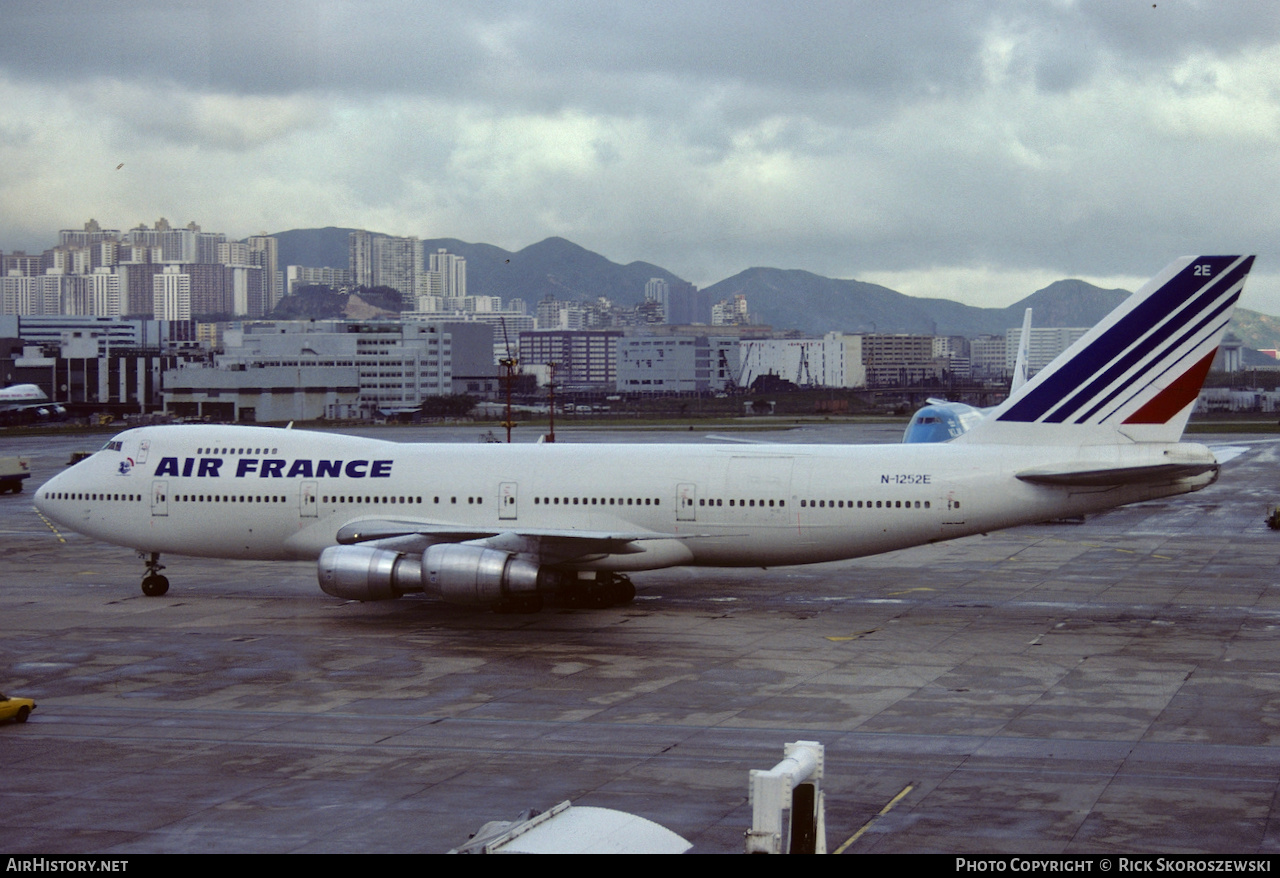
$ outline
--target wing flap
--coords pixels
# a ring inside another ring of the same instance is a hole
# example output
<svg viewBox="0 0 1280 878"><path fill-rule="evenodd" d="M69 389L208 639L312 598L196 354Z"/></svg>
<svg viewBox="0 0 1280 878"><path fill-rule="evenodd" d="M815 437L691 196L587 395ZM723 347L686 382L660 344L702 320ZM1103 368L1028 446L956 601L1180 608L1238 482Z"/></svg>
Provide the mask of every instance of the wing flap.
<svg viewBox="0 0 1280 878"><path fill-rule="evenodd" d="M486 530L403 520L363 519L346 524L338 530L336 537L338 543L345 545L402 537L417 536L439 537L438 542L463 542L495 536L502 530Z"/></svg>
<svg viewBox="0 0 1280 878"><path fill-rule="evenodd" d="M346 544L406 536L423 536L437 538L441 542L462 542L495 537L502 534L515 533L523 536L607 542L628 542L640 540L683 539L709 535L665 533L649 531L602 531L520 527L481 529L434 523L397 520L367 519L349 523L338 530L337 539L339 543Z"/></svg>
<svg viewBox="0 0 1280 878"><path fill-rule="evenodd" d="M554 564L587 560L595 556L636 554L647 551L636 543L647 541L672 540L682 541L711 535L662 533L646 531L597 531L541 528L479 529L451 525L399 520L367 519L346 524L337 532L337 542L344 545L374 543L402 551L422 551L430 545L442 543L474 543L514 553L537 556L544 563Z"/></svg>

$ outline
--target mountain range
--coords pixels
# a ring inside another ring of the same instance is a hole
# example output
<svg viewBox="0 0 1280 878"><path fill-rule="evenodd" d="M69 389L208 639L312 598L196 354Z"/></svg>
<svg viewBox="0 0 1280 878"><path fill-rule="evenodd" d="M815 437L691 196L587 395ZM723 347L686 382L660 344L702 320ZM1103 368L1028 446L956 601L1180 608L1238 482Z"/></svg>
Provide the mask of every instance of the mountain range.
<svg viewBox="0 0 1280 878"><path fill-rule="evenodd" d="M754 321L815 336L830 331L961 335L1004 334L1007 329L1021 325L1024 308L1032 308L1035 327L1091 327L1130 294L1124 289L1103 289L1076 279L1059 280L1006 308L980 308L944 299L911 297L880 285L853 280L828 278L802 270L753 267L705 288L713 302L743 294ZM646 282L653 278L681 281L677 275L655 264L637 261L623 266L563 238L553 237L513 252L492 245L447 238L421 240L427 255L441 248L467 259L467 294L522 298L530 307L549 294L560 300L589 300L603 296L626 306L642 302ZM349 229L329 227L321 229L298 229L277 233L279 265L338 266L347 265ZM1237 308L1231 330L1251 349L1280 348L1280 318Z"/></svg>

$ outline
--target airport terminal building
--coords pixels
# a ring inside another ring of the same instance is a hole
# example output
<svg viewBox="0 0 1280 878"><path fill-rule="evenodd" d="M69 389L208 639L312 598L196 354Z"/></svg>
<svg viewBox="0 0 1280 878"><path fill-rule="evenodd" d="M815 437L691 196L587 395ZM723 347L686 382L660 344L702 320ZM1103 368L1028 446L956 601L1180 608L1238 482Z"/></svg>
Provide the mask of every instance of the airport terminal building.
<svg viewBox="0 0 1280 878"><path fill-rule="evenodd" d="M452 336L436 324L365 323L281 321L246 324L223 334L225 352L215 357L213 367L190 367L165 373L165 410L170 414L246 423L312 419L376 419L417 411L426 397L452 393Z"/></svg>

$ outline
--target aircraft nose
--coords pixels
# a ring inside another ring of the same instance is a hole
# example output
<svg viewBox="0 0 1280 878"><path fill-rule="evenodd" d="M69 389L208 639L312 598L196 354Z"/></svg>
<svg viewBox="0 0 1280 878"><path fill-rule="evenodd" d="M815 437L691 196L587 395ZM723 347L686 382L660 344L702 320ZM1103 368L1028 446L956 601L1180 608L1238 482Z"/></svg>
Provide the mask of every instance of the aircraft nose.
<svg viewBox="0 0 1280 878"><path fill-rule="evenodd" d="M50 517L55 517L54 505L50 499L60 489L59 484L65 482L66 474L62 473L47 481L37 489L33 499L34 506L41 513Z"/></svg>

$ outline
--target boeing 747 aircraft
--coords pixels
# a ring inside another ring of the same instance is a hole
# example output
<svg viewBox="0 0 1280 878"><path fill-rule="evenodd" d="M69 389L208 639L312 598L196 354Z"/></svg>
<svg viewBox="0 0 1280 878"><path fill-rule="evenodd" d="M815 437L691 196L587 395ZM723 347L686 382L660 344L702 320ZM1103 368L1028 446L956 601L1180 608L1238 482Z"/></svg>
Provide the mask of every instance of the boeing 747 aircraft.
<svg viewBox="0 0 1280 878"><path fill-rule="evenodd" d="M969 431L947 443L857 446L583 445L406 444L313 432L241 426L162 426L125 430L92 456L42 485L34 502L46 517L90 537L136 549L146 558L145 594L166 593L161 554L250 559L317 559L320 587L331 596L368 602L422 591L458 603L535 612L548 594L601 606L635 596L626 573L676 566L774 566L846 559L1199 490L1216 480L1218 464L1209 448L1179 440L1254 258L1200 255L1175 261Z"/></svg>
<svg viewBox="0 0 1280 878"><path fill-rule="evenodd" d="M7 422L30 420L56 419L65 415L66 411L63 406L50 402L48 395L35 384L19 384L0 389L0 421Z"/></svg>

